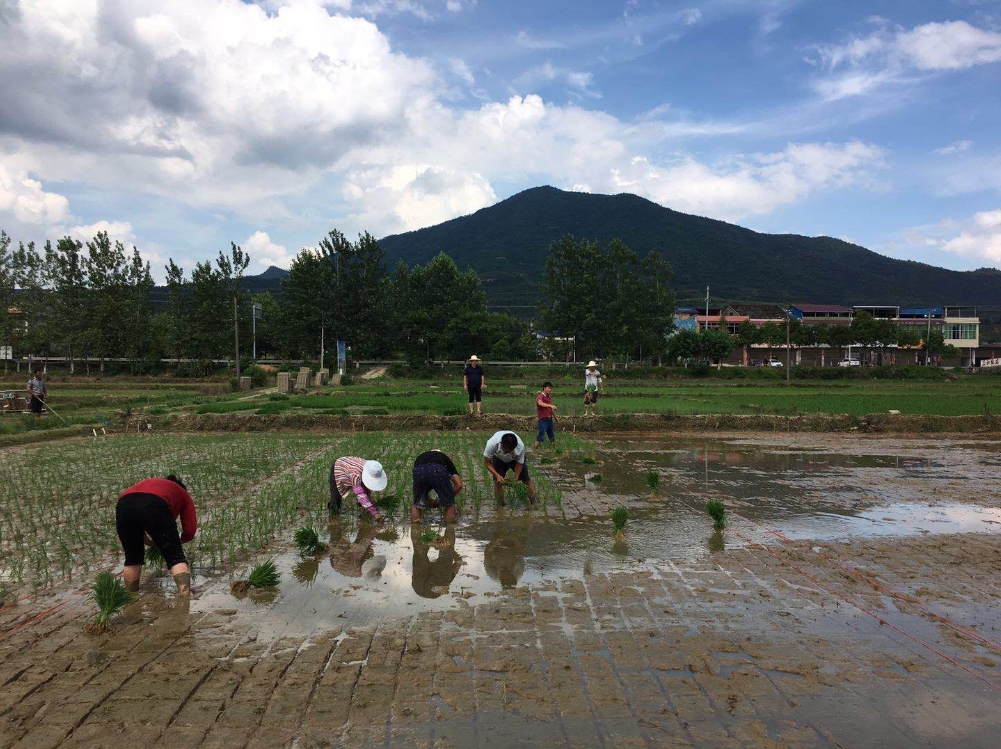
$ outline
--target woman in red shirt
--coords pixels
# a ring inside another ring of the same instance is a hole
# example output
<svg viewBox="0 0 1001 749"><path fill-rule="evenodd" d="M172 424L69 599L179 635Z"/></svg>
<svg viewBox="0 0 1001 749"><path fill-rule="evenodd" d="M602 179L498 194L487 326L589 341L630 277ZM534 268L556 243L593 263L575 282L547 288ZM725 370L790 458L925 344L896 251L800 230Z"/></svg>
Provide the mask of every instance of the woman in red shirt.
<svg viewBox="0 0 1001 749"><path fill-rule="evenodd" d="M160 550L181 595L186 597L190 592L190 571L182 546L194 537L197 524L193 501L182 481L172 474L164 478L152 478L141 481L123 492L119 497L116 509L116 527L125 555L123 581L130 591L138 590L142 566L145 560L144 539ZM181 518L182 531L179 536L176 524L177 517Z"/></svg>

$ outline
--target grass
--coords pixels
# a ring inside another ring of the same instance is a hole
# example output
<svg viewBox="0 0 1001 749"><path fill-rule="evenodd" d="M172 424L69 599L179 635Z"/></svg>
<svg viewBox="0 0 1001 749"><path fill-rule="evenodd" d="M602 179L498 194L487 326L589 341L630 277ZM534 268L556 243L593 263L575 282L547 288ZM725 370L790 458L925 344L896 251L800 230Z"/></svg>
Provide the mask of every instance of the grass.
<svg viewBox="0 0 1001 749"><path fill-rule="evenodd" d="M265 562L255 566L251 571L247 579L247 583L249 587L258 588L266 588L277 587L280 581L281 575L278 571L276 566L271 559Z"/></svg>
<svg viewBox="0 0 1001 749"><path fill-rule="evenodd" d="M628 509L622 506L617 506L610 512L616 535L622 534L629 517Z"/></svg>
<svg viewBox="0 0 1001 749"><path fill-rule="evenodd" d="M712 519L714 529L721 530L726 527L728 518L726 509L723 503L719 500L715 499L711 499L706 504L706 510Z"/></svg>
<svg viewBox="0 0 1001 749"><path fill-rule="evenodd" d="M122 580L113 576L109 571L99 572L92 588L91 596L98 608L98 614L90 630L96 633L104 632L109 626L111 618L122 610L126 605L132 601L132 595L126 588Z"/></svg>
<svg viewBox="0 0 1001 749"><path fill-rule="evenodd" d="M318 554L326 549L326 545L320 541L318 532L314 526L305 526L298 529L294 535L294 543L300 554L307 556Z"/></svg>

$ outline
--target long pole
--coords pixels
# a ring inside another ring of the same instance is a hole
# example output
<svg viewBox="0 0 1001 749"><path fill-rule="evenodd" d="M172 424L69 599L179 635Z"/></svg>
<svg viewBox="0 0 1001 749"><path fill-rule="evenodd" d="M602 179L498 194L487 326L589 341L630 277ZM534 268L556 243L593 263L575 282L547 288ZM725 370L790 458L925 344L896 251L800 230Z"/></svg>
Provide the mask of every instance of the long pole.
<svg viewBox="0 0 1001 749"><path fill-rule="evenodd" d="M325 324L321 323L321 340L320 363L320 369L324 369L324 325Z"/></svg>
<svg viewBox="0 0 1001 749"><path fill-rule="evenodd" d="M790 333L790 327L791 317L790 312L787 308L786 312L787 326L787 337L786 344L787 348L786 375L786 383L789 384L791 377L791 356Z"/></svg>
<svg viewBox="0 0 1001 749"><path fill-rule="evenodd" d="M927 311L927 319L928 327L927 325L926 347L926 366L930 366L930 343L931 321L931 310L930 307Z"/></svg>
<svg viewBox="0 0 1001 749"><path fill-rule="evenodd" d="M253 335L252 354L252 358L256 363L256 314L252 314L252 331Z"/></svg>
<svg viewBox="0 0 1001 749"><path fill-rule="evenodd" d="M240 371L239 338L238 323L237 297L233 296L234 322L235 352L236 372L237 382L239 385Z"/></svg>

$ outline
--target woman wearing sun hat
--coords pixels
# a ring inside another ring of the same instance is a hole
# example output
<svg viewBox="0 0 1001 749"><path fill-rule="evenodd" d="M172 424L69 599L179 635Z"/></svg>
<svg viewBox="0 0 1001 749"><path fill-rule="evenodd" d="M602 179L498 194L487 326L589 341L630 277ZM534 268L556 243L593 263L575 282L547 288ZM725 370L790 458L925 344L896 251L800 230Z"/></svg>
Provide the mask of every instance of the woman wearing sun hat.
<svg viewBox="0 0 1001 749"><path fill-rule="evenodd" d="M328 507L331 511L340 511L343 498L349 491L353 493L359 504L369 512L375 520L382 521L383 517L369 497L369 492L377 492L386 489L388 479L380 462L351 456L345 456L337 459L332 467L329 480L331 497Z"/></svg>
<svg viewBox="0 0 1001 749"><path fill-rule="evenodd" d="M589 407L591 411L591 416L596 416L596 405L599 395L603 393L603 388L602 381L595 359L588 362L585 372L584 416L588 416Z"/></svg>

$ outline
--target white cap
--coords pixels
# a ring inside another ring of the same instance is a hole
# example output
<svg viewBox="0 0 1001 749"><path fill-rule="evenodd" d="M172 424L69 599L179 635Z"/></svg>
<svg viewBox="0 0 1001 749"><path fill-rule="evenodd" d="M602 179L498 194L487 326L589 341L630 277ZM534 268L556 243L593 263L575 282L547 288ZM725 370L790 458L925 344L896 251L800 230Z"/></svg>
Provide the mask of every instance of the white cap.
<svg viewBox="0 0 1001 749"><path fill-rule="evenodd" d="M388 479L384 471L381 462L370 460L365 462L363 467L362 480L363 485L368 489L372 491L381 491L385 489L388 483Z"/></svg>

